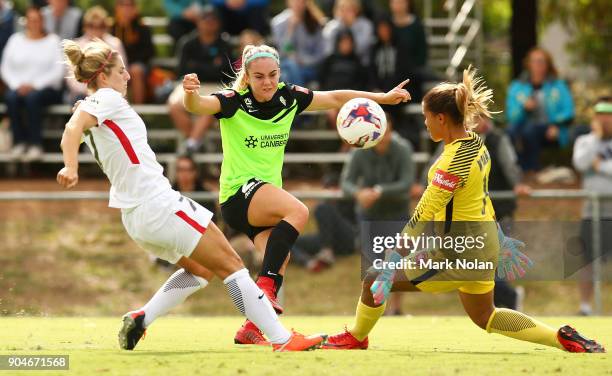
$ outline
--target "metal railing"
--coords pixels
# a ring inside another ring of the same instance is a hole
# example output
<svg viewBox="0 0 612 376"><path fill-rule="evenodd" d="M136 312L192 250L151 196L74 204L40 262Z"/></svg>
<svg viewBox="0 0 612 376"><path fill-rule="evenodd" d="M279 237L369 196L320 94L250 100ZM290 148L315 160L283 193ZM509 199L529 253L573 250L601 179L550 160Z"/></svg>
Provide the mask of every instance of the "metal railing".
<svg viewBox="0 0 612 376"><path fill-rule="evenodd" d="M592 218L593 260L594 302L594 314L602 314L602 260L601 217L601 200L606 199L612 199L612 194L599 194L595 192L580 190L536 190L524 197L539 199L588 199L592 206ZM0 202L21 201L63 201L86 200L108 200L109 196L108 192L92 191L33 191L27 192L17 191L0 192ZM299 190L290 192L300 200L313 199L321 200L326 199L343 199L343 193L338 190ZM210 201L217 201L219 192L193 192L185 194L195 200ZM510 191L489 192L493 199L509 199L516 198L515 192Z"/></svg>
<svg viewBox="0 0 612 376"><path fill-rule="evenodd" d="M433 0L426 0L424 4L424 23L428 32L428 42L430 46L447 46L448 50L446 59L434 59L429 63L438 68L446 67L445 74L450 79L456 79L457 72L469 51L470 47L475 43L475 49L474 53L477 66L482 66L482 53L483 49L482 30L482 10L483 4L482 0L465 0L461 3L457 0L445 0L443 9L447 12L447 18L437 18L433 16ZM433 31L440 28L446 31L442 34Z"/></svg>

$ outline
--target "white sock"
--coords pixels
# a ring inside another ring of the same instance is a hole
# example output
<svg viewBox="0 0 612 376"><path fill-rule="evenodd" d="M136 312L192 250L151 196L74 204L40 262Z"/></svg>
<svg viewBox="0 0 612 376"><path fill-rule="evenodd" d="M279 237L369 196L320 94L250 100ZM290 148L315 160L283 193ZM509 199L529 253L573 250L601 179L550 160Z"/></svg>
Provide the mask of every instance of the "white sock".
<svg viewBox="0 0 612 376"><path fill-rule="evenodd" d="M287 342L292 334L283 326L269 301L261 289L257 286L248 273L247 269L242 269L227 277L224 282L233 301L238 310L243 314L261 330L268 338L271 343L279 344Z"/></svg>
<svg viewBox="0 0 612 376"><path fill-rule="evenodd" d="M207 286L208 281L201 277L193 275L181 268L171 275L168 279L149 301L141 308L145 313L144 326L147 327L158 317L163 315L173 308L179 305L189 296L200 289Z"/></svg>

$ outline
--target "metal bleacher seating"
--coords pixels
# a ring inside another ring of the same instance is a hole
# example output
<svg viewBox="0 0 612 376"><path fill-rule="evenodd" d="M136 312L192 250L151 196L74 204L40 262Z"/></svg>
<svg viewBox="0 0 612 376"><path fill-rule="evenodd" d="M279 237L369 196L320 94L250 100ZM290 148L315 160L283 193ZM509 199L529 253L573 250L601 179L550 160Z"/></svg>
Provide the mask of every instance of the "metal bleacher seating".
<svg viewBox="0 0 612 376"><path fill-rule="evenodd" d="M285 163L318 164L340 164L345 162L347 158L347 153L323 153L319 152L305 153L286 152ZM167 24L167 19L163 17L144 17L142 21L154 30L154 43L161 51L166 47L171 46L173 42L171 37L164 32ZM338 137L336 131L329 129L315 129L303 130L299 129L291 131L291 140L302 140L317 141L334 140ZM182 135L174 128L165 128L153 127L148 129L149 139L174 142L178 151L183 139ZM168 117L168 110L166 104L144 104L132 106L139 115ZM165 165L167 173L170 177L174 176L174 163L177 157L176 153L157 153L158 160ZM47 108L48 117L66 118L70 115L71 105L54 105ZM201 153L195 155L194 159L199 163L210 163L217 164L222 161L222 153ZM177 61L175 57L168 57L158 56L153 60L153 65L171 68L176 67ZM43 134L44 139L60 140L62 132L62 127L46 127ZM58 151L44 153L41 162L50 164L62 162L62 154ZM411 104L405 107L408 114L421 115L421 109L419 104ZM424 152L415 153L415 159L417 163L425 163L428 159L428 153ZM96 163L89 153L81 153L79 159L81 163ZM220 140L220 133L216 130L210 130L205 138L216 141ZM0 152L0 163L12 163L9 153ZM5 104L0 104L0 114L6 114L6 108ZM314 116L321 116L315 112Z"/></svg>

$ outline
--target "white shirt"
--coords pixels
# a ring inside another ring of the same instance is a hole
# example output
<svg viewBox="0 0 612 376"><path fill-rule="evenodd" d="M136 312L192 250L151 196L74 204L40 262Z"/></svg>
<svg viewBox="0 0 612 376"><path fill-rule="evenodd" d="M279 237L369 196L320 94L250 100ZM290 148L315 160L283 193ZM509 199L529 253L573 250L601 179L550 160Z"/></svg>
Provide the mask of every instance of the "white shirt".
<svg viewBox="0 0 612 376"><path fill-rule="evenodd" d="M111 184L109 206L116 208L133 208L171 188L169 181L163 174L163 168L157 161L154 153L148 144L146 127L143 121L120 93L110 88L102 88L86 98L80 105L78 109L86 112L97 118L98 125L89 129L86 133L84 139L103 171L108 177Z"/></svg>
<svg viewBox="0 0 612 376"><path fill-rule="evenodd" d="M22 85L27 84L32 85L36 90L40 90L49 87L56 89L61 89L63 79L65 74L64 65L64 59L59 37L54 34L49 34L42 38L38 39L31 39L26 37L24 33L15 33L9 38L2 55L2 61L0 69L2 78L11 90L15 90Z"/></svg>

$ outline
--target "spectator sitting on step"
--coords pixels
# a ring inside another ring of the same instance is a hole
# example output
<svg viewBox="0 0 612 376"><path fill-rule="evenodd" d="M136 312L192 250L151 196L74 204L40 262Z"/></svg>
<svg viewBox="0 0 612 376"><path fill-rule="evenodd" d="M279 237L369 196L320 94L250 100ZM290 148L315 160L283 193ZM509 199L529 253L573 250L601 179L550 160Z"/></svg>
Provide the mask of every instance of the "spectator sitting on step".
<svg viewBox="0 0 612 376"><path fill-rule="evenodd" d="M326 55L321 47L323 43L322 29L326 21L325 16L313 0L287 0L287 9L273 18L271 23L274 42L278 48L281 59L282 80L299 85L305 85L313 81L317 81L317 74L318 66Z"/></svg>
<svg viewBox="0 0 612 376"><path fill-rule="evenodd" d="M366 229L367 233L361 233L361 239L369 239L373 236L394 236L402 231L409 218L410 200L410 189L415 179L415 166L412 145L393 131L393 118L387 113L387 130L379 143L371 149L355 149L342 170L341 187L346 197L353 197L356 201L356 211L357 219L362 231ZM384 254L376 254L366 247L366 242L362 242L362 265L372 265L375 259L384 258ZM399 294L393 294L388 308L388 312L395 315L401 314L401 299Z"/></svg>
<svg viewBox="0 0 612 376"><path fill-rule="evenodd" d="M238 71L242 65L242 53L244 49L247 45L260 46L258 45L264 44L265 40L256 30L246 29L241 32L239 37L238 44L234 50L234 56L238 56L238 58L232 62L232 67L234 71Z"/></svg>
<svg viewBox="0 0 612 376"><path fill-rule="evenodd" d="M367 85L368 75L367 69L362 65L355 52L355 41L352 32L348 29L343 29L336 33L336 41L334 53L326 58L322 63L320 67L319 76L322 90L350 89L357 90L365 90ZM328 125L335 129L336 125L336 120L339 110L336 109L327 111Z"/></svg>
<svg viewBox="0 0 612 376"><path fill-rule="evenodd" d="M183 105L184 90L181 83L184 75L188 73L196 73L201 83L200 94L208 94L221 89L223 80L231 76L231 47L221 36L221 23L217 11L209 5L203 8L197 21L197 28L195 32L186 36L179 42L178 53L179 62L178 71L179 79L174 90L168 99L169 113L175 127L187 138L186 143L181 147L188 153L194 153L200 148L202 137L214 121L214 117L210 115L199 115L192 121L192 116L188 113Z"/></svg>
<svg viewBox="0 0 612 376"><path fill-rule="evenodd" d="M569 132L568 128L574 117L574 102L570 91L565 81L558 78L558 74L550 54L544 49L536 47L529 52L524 62L525 70L520 77L512 82L508 90L506 105L506 113L509 124L508 131L514 143L518 153L519 161L523 171L536 171L540 169L540 151L543 146L553 146L564 147L569 144Z"/></svg>
<svg viewBox="0 0 612 376"><path fill-rule="evenodd" d="M65 71L63 62L63 54L58 36L54 34L49 34L45 31L41 12L39 8L29 7L25 15L25 31L13 34L9 39L3 53L0 69L1 77L8 87L5 93L5 97L13 138L12 158L29 162L39 159L43 154L42 141L43 113L46 106L61 102L61 89Z"/></svg>
<svg viewBox="0 0 612 376"><path fill-rule="evenodd" d="M606 195L612 194L612 97L601 97L594 107L595 115L591 123L591 133L578 137L574 145L573 154L573 163L575 168L583 174L583 189L590 192ZM593 231L592 227L593 217L592 201L587 200L584 205L582 215L582 221L580 230L581 246L580 252L582 257L581 279L579 283L580 299L580 314L589 316L592 312L591 301L593 294L593 284L594 280L592 264L593 260ZM611 255L612 235L612 199L601 199L599 208L600 216L600 242L602 255Z"/></svg>
<svg viewBox="0 0 612 376"><path fill-rule="evenodd" d="M256 31L262 35L269 35L270 22L269 19L269 0L212 0L210 3L215 6L220 15L221 20L224 26L224 31L233 36L238 36L244 29L251 29Z"/></svg>
<svg viewBox="0 0 612 376"><path fill-rule="evenodd" d="M102 6L95 6L86 10L83 20L83 36L75 40L82 48L95 39L99 39L103 41L120 54L125 65L129 67L129 62L121 40L117 38L109 33L111 22L107 11ZM66 82L68 87L68 93L67 104L73 104L78 100L85 98L87 95L87 85L83 83L78 82L73 78L67 78Z"/></svg>
<svg viewBox="0 0 612 376"><path fill-rule="evenodd" d="M300 235L291 251L291 261L305 267L311 272L316 273L332 266L338 256L353 254L357 248L358 230L355 216L354 199L350 198L345 198L340 200L330 199L318 203L313 212L317 227L317 231ZM338 190L338 179L324 179L323 188Z"/></svg>
<svg viewBox="0 0 612 376"><path fill-rule="evenodd" d="M44 20L44 25L47 32L56 34L61 39L73 39L81 35L82 23L82 11L77 7L71 6L69 0L48 0L48 5L42 8L42 13Z"/></svg>
<svg viewBox="0 0 612 376"><path fill-rule="evenodd" d="M412 101L418 103L422 100L423 94L422 84L427 75L426 71L428 52L428 46L424 27L414 10L414 5L412 0L390 0L389 5L393 27L394 42L398 52L398 61L402 63L398 65L398 72L399 77L408 77L412 80L404 87L411 93Z"/></svg>
<svg viewBox="0 0 612 376"><path fill-rule="evenodd" d="M145 103L147 94L146 78L150 68L150 63L155 54L151 31L149 27L143 24L135 0L117 0L115 4L115 23L112 29L112 34L120 40L125 48L129 64L125 63L131 76L129 83L132 97L131 103L140 104Z"/></svg>
<svg viewBox="0 0 612 376"><path fill-rule="evenodd" d="M352 32L355 42L355 52L364 66L369 66L370 50L374 42L374 31L372 23L370 20L360 15L361 9L361 2L358 0L337 0L334 7L334 18L327 23L323 30L323 35L325 42L325 53L328 57L336 51L337 34L341 31L348 28Z"/></svg>
<svg viewBox="0 0 612 376"><path fill-rule="evenodd" d="M175 45L184 36L193 31L196 27L196 23L200 16L200 12L207 2L204 0L164 0L164 7L169 20L167 28L167 33L173 38Z"/></svg>

